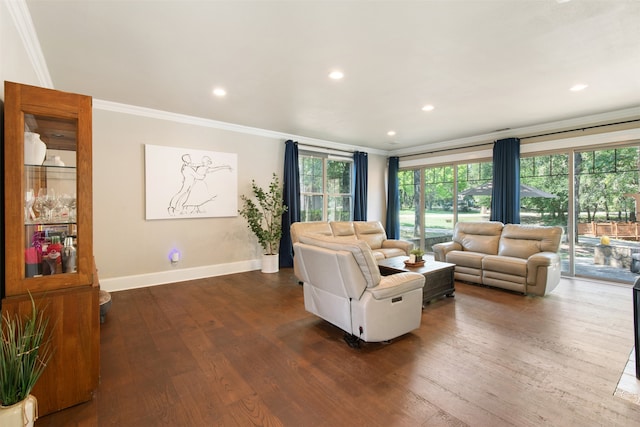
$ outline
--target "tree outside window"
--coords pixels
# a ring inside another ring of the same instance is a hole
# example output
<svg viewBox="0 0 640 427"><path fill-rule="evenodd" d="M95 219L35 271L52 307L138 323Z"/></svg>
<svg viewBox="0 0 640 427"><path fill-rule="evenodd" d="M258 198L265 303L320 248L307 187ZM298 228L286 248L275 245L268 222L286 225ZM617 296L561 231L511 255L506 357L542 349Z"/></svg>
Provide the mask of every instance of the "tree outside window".
<svg viewBox="0 0 640 427"><path fill-rule="evenodd" d="M299 162L301 186L301 221L305 222L314 221L351 221L353 208L352 203L352 161L345 159L336 159L318 154L305 154L299 156Z"/></svg>

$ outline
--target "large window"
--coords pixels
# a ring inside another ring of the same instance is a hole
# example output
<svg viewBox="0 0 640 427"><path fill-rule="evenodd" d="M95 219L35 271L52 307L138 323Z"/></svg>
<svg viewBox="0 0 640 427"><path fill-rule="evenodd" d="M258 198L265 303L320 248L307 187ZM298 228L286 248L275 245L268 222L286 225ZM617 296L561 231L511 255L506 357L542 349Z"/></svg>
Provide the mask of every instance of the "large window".
<svg viewBox="0 0 640 427"><path fill-rule="evenodd" d="M352 219L352 163L351 159L332 158L318 154L300 154L299 161L301 188L301 221L305 222L312 221L347 221Z"/></svg>
<svg viewBox="0 0 640 427"><path fill-rule="evenodd" d="M637 218L640 207L640 147L636 145L617 145L619 146L527 155L520 158L520 223L529 225L560 226L565 230L560 250L563 275L593 277L622 282L632 283L640 272L640 223ZM414 170L399 171L401 238L412 241L429 252L437 241L450 240L454 224L459 221L487 221L490 217L492 185L492 162L479 162L427 167Z"/></svg>
<svg viewBox="0 0 640 427"><path fill-rule="evenodd" d="M526 157L521 158L520 165L521 191L521 223L526 224L567 226L567 222L569 195L568 181L569 175L569 156L565 153Z"/></svg>
<svg viewBox="0 0 640 427"><path fill-rule="evenodd" d="M454 220L454 201L455 167L451 165L434 167L424 169L424 246L429 252L433 244L439 243L450 239Z"/></svg>
<svg viewBox="0 0 640 427"><path fill-rule="evenodd" d="M523 157L520 162L520 174L521 186L520 193L521 199L520 203L521 207L520 220L521 224L549 226L554 225L561 226L565 231L560 250L562 262L562 272L567 274L570 270L570 248L566 239L569 221L569 157L565 152L557 154Z"/></svg>
<svg viewBox="0 0 640 427"><path fill-rule="evenodd" d="M402 170L398 172L400 211L399 219L400 223L400 238L404 240L413 241L415 246L420 246L419 242L422 234L422 227L420 219L421 213L420 207L421 205L421 170Z"/></svg>
<svg viewBox="0 0 640 427"><path fill-rule="evenodd" d="M634 282L640 266L634 264L633 255L640 253L640 225L637 221L637 213L639 194L639 147L634 146L574 152L574 165L575 221L573 246L575 274L609 279L624 282Z"/></svg>
<svg viewBox="0 0 640 427"><path fill-rule="evenodd" d="M480 163L475 163L461 164L457 166L458 201L457 208L457 221L488 221L489 217L491 202L493 167L493 162L484 162Z"/></svg>
<svg viewBox="0 0 640 427"><path fill-rule="evenodd" d="M401 238L412 242L430 252L433 244L450 240L455 221L485 221L489 219L492 171L492 162L464 164L435 166L421 169L399 171L400 214Z"/></svg>

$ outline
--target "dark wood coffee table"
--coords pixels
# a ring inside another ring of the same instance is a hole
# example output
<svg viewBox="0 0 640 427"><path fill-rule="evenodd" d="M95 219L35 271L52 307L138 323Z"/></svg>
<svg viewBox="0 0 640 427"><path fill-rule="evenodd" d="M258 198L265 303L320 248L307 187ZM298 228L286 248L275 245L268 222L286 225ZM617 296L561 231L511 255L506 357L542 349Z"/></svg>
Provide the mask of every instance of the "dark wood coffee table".
<svg viewBox="0 0 640 427"><path fill-rule="evenodd" d="M423 266L413 267L405 265L404 261L410 259L407 255L378 260L380 273L384 276L402 272L416 272L425 275L425 285L423 289L423 305L436 298L444 296L453 297L455 292L454 277L454 270L455 264L436 261L429 257L425 257L425 262Z"/></svg>

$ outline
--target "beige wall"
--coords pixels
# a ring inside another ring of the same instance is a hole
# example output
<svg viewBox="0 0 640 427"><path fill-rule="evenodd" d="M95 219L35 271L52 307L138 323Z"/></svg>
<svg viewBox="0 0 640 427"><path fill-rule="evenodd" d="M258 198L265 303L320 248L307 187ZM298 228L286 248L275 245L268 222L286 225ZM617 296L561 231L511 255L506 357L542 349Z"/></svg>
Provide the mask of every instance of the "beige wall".
<svg viewBox="0 0 640 427"><path fill-rule="evenodd" d="M204 150L238 153L238 191L242 194L249 193L251 179L255 179L260 185L267 186L273 171L281 176L285 145L281 140L115 112L94 109L93 121L94 131L94 250L101 279L153 273L166 270L189 269L214 265L245 262L248 269L253 261L260 257L260 248L242 217L156 220L145 221L144 145L148 144ZM175 247L182 253L182 259L177 266L172 266L168 259L169 251Z"/></svg>
<svg viewBox="0 0 640 427"><path fill-rule="evenodd" d="M197 125L94 108L93 121L94 138L93 143L94 251L102 285L112 289L118 289L247 270L259 268L261 249L243 217L155 220L145 221L144 145L148 144L204 150L236 153L238 157L238 190L240 194L249 194L251 180L255 179L259 185L268 186L273 171L282 176L284 153L284 139L225 130L203 125ZM379 219L384 208L383 186L386 157L372 155L370 159L369 211L372 218ZM182 259L176 266L169 263L168 254L175 247L182 253Z"/></svg>

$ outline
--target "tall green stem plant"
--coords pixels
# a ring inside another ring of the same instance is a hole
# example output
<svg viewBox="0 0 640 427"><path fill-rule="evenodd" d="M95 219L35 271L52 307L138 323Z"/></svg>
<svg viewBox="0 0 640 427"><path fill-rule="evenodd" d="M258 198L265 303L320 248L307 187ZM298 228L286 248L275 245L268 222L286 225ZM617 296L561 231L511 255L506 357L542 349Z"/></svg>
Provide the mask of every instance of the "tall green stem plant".
<svg viewBox="0 0 640 427"><path fill-rule="evenodd" d="M283 191L278 178L275 172L267 191L260 187L252 179L252 193L257 203L251 198L242 195L243 207L239 212L247 221L249 229L255 234L266 255L273 255L278 253L279 245L282 234L282 215L287 211L287 207L283 202Z"/></svg>

